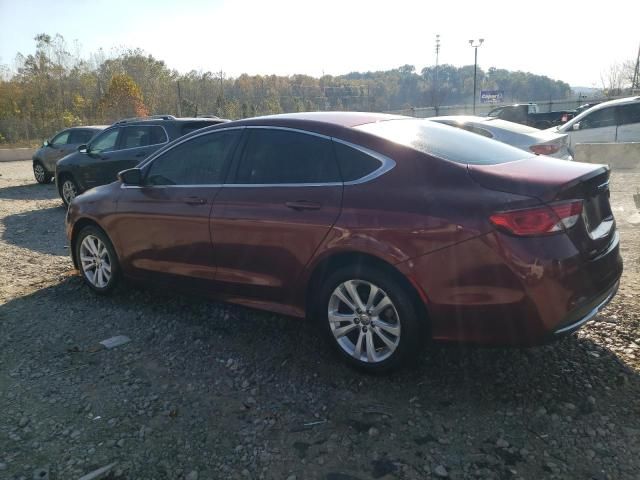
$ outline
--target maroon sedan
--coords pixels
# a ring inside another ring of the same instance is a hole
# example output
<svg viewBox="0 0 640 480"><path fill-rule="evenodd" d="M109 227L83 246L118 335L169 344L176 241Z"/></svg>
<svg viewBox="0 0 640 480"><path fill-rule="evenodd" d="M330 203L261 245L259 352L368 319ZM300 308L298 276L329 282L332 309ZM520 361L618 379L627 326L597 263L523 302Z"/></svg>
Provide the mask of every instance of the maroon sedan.
<svg viewBox="0 0 640 480"><path fill-rule="evenodd" d="M609 169L604 166L562 161L525 152L469 132L425 120L371 113L302 113L247 119L200 130L166 145L137 168L121 172L120 181L91 190L72 201L66 224L74 261L87 284L98 293L110 292L120 278L158 281L231 302L297 317L310 317L319 323L338 352L352 364L373 371L389 370L411 360L428 339L494 344L536 344L575 331L607 304L616 292L622 269L618 235L609 202Z"/></svg>

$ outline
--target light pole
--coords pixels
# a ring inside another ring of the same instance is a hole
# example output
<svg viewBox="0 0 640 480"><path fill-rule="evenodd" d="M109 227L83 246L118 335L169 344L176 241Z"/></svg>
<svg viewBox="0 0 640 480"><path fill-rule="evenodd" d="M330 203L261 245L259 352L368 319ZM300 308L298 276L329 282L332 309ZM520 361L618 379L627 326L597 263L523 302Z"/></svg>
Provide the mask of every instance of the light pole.
<svg viewBox="0 0 640 480"><path fill-rule="evenodd" d="M481 38L477 40L469 40L469 45L475 50L474 71L473 95L473 113L475 116L476 110L476 92L477 70L477 55L478 55L477 51L479 47L483 44L484 40L485 39Z"/></svg>
<svg viewBox="0 0 640 480"><path fill-rule="evenodd" d="M439 115L438 94L438 71L439 61L440 39L440 35L436 33L436 42L435 51L436 55L435 72L435 76L434 103L435 111L437 117Z"/></svg>

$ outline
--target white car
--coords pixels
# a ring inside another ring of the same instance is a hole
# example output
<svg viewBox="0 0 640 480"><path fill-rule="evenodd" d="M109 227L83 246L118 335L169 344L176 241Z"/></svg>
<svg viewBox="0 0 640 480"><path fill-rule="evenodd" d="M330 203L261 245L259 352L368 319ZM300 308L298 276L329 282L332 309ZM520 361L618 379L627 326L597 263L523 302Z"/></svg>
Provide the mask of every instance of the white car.
<svg viewBox="0 0 640 480"><path fill-rule="evenodd" d="M458 116L449 116L431 117L429 120L463 129L507 144L531 153L550 156L565 160L573 160L567 146L567 135L552 130L540 130L536 128L492 117L484 117L460 115Z"/></svg>
<svg viewBox="0 0 640 480"><path fill-rule="evenodd" d="M640 96L635 96L604 102L589 108L563 125L548 130L568 134L568 142L571 152L575 151L575 145L579 143L613 143L640 142Z"/></svg>

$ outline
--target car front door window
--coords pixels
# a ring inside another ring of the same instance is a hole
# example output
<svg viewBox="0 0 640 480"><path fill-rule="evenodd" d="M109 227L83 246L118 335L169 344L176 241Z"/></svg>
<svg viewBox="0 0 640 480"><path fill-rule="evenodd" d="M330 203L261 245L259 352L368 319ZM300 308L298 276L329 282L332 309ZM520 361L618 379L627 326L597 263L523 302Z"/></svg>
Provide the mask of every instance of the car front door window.
<svg viewBox="0 0 640 480"><path fill-rule="evenodd" d="M91 143L90 148L90 153L104 153L116 150L117 141L119 133L119 129L116 128L105 132L100 135Z"/></svg>
<svg viewBox="0 0 640 480"><path fill-rule="evenodd" d="M228 159L239 137L241 130L230 130L197 136L182 143L160 155L150 165L145 181L145 186L194 185L213 185L223 183Z"/></svg>
<svg viewBox="0 0 640 480"><path fill-rule="evenodd" d="M52 146L57 147L67 144L69 139L70 133L71 132L67 130L59 134L55 137L53 138L51 142L50 142Z"/></svg>
<svg viewBox="0 0 640 480"><path fill-rule="evenodd" d="M615 108L609 107L594 112L582 119L580 123L580 130L599 128L615 126L616 124Z"/></svg>

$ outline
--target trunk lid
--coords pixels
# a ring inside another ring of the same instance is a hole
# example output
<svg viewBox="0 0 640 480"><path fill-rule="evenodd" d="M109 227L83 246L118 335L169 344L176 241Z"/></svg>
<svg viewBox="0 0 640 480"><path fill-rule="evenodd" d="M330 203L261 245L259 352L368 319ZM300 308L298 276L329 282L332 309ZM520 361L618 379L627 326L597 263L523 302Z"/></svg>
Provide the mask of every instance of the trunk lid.
<svg viewBox="0 0 640 480"><path fill-rule="evenodd" d="M540 156L537 156L518 161L491 165L468 165L468 170L472 179L482 186L488 189L524 195L536 198L546 204L559 201L580 199L583 203L581 217L578 223L566 232L579 250L590 257L595 256L608 246L615 231L615 223L609 201L609 179L610 171L609 166L566 161Z"/></svg>

